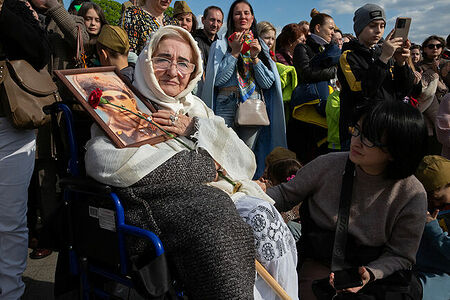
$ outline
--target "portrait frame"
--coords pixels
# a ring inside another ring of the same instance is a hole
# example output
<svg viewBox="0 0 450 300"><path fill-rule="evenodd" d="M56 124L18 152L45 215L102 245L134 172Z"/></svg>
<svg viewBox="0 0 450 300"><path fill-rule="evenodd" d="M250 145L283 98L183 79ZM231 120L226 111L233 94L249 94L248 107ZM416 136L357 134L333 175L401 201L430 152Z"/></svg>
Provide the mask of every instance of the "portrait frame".
<svg viewBox="0 0 450 300"><path fill-rule="evenodd" d="M113 66L107 67L97 67L81 69L54 70L55 75L95 122L114 143L118 148L137 147L146 144L154 145L170 139L166 134L147 121L142 120L131 114L113 107L109 110L105 109L100 105L95 110L88 102L88 98L93 89L100 88L105 95L105 87L107 87L107 91L111 91L128 95L128 99L134 104L137 111L149 115L157 111L150 101L146 98L130 83L128 79L121 74L117 68ZM126 114L130 120L134 119L134 127L124 122L117 122L118 117L123 118ZM114 125L122 126L124 130L114 130ZM133 133L131 137L126 135L124 129ZM88 82L88 87L84 84L84 82ZM148 138L144 135L152 135ZM102 85L102 78L105 80Z"/></svg>

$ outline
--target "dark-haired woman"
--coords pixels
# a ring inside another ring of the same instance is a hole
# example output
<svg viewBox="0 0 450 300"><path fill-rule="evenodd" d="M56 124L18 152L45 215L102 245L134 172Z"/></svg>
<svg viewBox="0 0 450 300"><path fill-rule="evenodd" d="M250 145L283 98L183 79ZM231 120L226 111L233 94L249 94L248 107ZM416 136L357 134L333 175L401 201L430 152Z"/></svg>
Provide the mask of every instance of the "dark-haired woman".
<svg viewBox="0 0 450 300"><path fill-rule="evenodd" d="M269 50L265 43L259 40L253 10L249 2L242 0L236 0L231 6L228 14L226 39L216 41L211 47L206 75L206 80L202 95L202 99L217 115L222 117L227 125L235 130L240 138L254 151L257 161L257 170L254 178L259 178L264 170L264 158L277 146L286 147L284 115L280 81L274 60L270 59ZM265 99L270 122L270 126L240 126L235 123L236 112L238 108L238 103L243 103L248 99Z"/></svg>
<svg viewBox="0 0 450 300"><path fill-rule="evenodd" d="M86 29L89 35L90 39L88 45L84 45L85 52L86 56L85 61L87 67L100 66L96 53L96 46L97 38L100 32L103 25L108 24L104 13L102 9L98 4L91 2L84 2L78 12L79 16L83 17Z"/></svg>
<svg viewBox="0 0 450 300"><path fill-rule="evenodd" d="M399 270L409 269L414 262L425 223L427 202L424 188L413 175L423 156L426 146L426 127L421 113L411 106L400 101L381 101L361 116L353 128L351 141L350 152L333 153L319 157L300 169L294 178L288 182L268 190L267 193L276 201L276 205L281 211L285 211L302 202L302 237L299 257L302 262L299 276L301 299L315 299L311 289L312 280L329 277L333 278L330 267L339 206L343 173L347 162L354 164L348 232L347 248L345 254L346 264L358 268L363 286L349 289L348 292L357 292L370 282L384 278ZM320 243L313 235L324 237Z"/></svg>
<svg viewBox="0 0 450 300"><path fill-rule="evenodd" d="M292 116L288 125L288 145L290 149L297 153L297 156L302 163L306 163L318 156L326 151L326 147L327 127L325 117L325 111L326 103L329 93L328 87L330 80L336 78L337 64L341 52L337 45L331 42L334 33L335 25L333 18L327 14L319 13L314 8L311 13L312 18L310 24L310 29L311 33L306 40L306 44L298 44L294 50L293 63L298 76L298 86L293 92L290 104Z"/></svg>
<svg viewBox="0 0 450 300"><path fill-rule="evenodd" d="M25 285L22 280L22 275L26 268L28 244L27 214L28 188L33 172L35 157L35 144L36 138L34 130L16 129L6 117L7 112L1 107L0 112L0 257L0 299L20 299L25 289ZM37 70L41 69L49 62L50 54L50 47L46 33L39 25L36 13L27 2L16 0L0 0L0 81L6 74L6 69L5 59L14 60L25 60ZM2 84L1 102L3 102L3 88Z"/></svg>
<svg viewBox="0 0 450 300"><path fill-rule="evenodd" d="M436 117L439 109L439 104L442 98L449 90L444 80L447 76L450 65L447 61L441 58L441 55L445 46L445 41L442 37L436 36L429 36L422 44L422 49L423 59L419 66L422 72L422 76L421 80L422 86L422 92L418 98L418 109L423 113L428 129L428 134L430 140L428 154L440 154L441 150L440 145L435 138L434 130Z"/></svg>
<svg viewBox="0 0 450 300"><path fill-rule="evenodd" d="M415 67L417 67L422 60L421 47L420 45L416 44L412 44L410 48L410 50L411 60Z"/></svg>

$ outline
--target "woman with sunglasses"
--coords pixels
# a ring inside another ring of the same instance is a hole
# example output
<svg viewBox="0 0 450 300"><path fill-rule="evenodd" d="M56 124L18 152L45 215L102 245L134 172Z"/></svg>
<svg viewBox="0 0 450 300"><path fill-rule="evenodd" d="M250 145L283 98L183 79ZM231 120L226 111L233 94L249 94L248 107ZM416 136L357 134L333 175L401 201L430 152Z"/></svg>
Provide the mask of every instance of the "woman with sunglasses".
<svg viewBox="0 0 450 300"><path fill-rule="evenodd" d="M317 158L299 170L294 178L288 182L269 189L267 193L276 201L276 207L281 211L287 211L302 202L300 213L302 218L302 233L299 252L299 287L301 299L315 299L311 287L313 280L329 277L331 282L334 276L330 267L340 201L343 174L347 164L354 164L353 179L353 187L350 192L351 198L345 262L350 266L358 269L362 286L348 289L347 292L368 291L363 287L388 276L399 270L407 270L414 263L425 221L425 214L427 205L425 189L413 175L422 158L426 144L426 128L421 114L413 107L400 101L379 101L363 113L351 131L351 139L350 152L331 153Z"/></svg>
<svg viewBox="0 0 450 300"><path fill-rule="evenodd" d="M434 134L435 121L439 108L439 104L442 98L448 91L448 87L443 80L447 76L450 65L447 61L441 58L442 53L445 45L445 40L441 37L434 35L427 37L422 44L423 61L419 65L422 72L422 77L421 81L422 85L422 90L420 95L418 98L418 109L423 113L428 130L429 140L429 146L428 154L440 154L441 148L440 144L437 141Z"/></svg>

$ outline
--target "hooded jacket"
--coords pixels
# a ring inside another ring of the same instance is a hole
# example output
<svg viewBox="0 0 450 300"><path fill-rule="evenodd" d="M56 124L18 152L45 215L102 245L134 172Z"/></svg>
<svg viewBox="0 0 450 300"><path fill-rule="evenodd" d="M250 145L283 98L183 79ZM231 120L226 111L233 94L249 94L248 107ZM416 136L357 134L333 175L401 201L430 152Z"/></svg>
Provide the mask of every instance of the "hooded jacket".
<svg viewBox="0 0 450 300"><path fill-rule="evenodd" d="M338 70L338 78L342 86L340 94L341 103L340 120L340 132L341 142L349 139L348 126L352 121L352 116L358 108L372 101L391 100L403 100L413 88L414 74L407 64L403 66L397 65L392 58L386 64L379 59L381 52L381 47L378 45L370 49L365 47L356 40L344 44L343 52L340 58Z"/></svg>

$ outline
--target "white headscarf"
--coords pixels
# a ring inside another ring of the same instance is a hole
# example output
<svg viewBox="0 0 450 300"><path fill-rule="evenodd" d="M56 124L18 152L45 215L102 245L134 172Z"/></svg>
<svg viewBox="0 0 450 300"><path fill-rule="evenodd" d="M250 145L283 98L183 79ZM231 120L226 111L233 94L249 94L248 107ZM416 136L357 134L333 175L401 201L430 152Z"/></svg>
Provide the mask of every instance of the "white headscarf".
<svg viewBox="0 0 450 300"><path fill-rule="evenodd" d="M169 25L161 28L153 34L151 40L141 53L136 64L135 71L135 80L133 83L143 95L163 107L178 113L185 113L190 110L195 103L191 93L201 78L203 70L203 64L197 43L193 38L189 32L182 28L177 26ZM174 97L166 95L159 85L153 70L152 57L162 39L169 38L179 38L189 43L192 49L193 62L196 67L187 86L181 93Z"/></svg>

